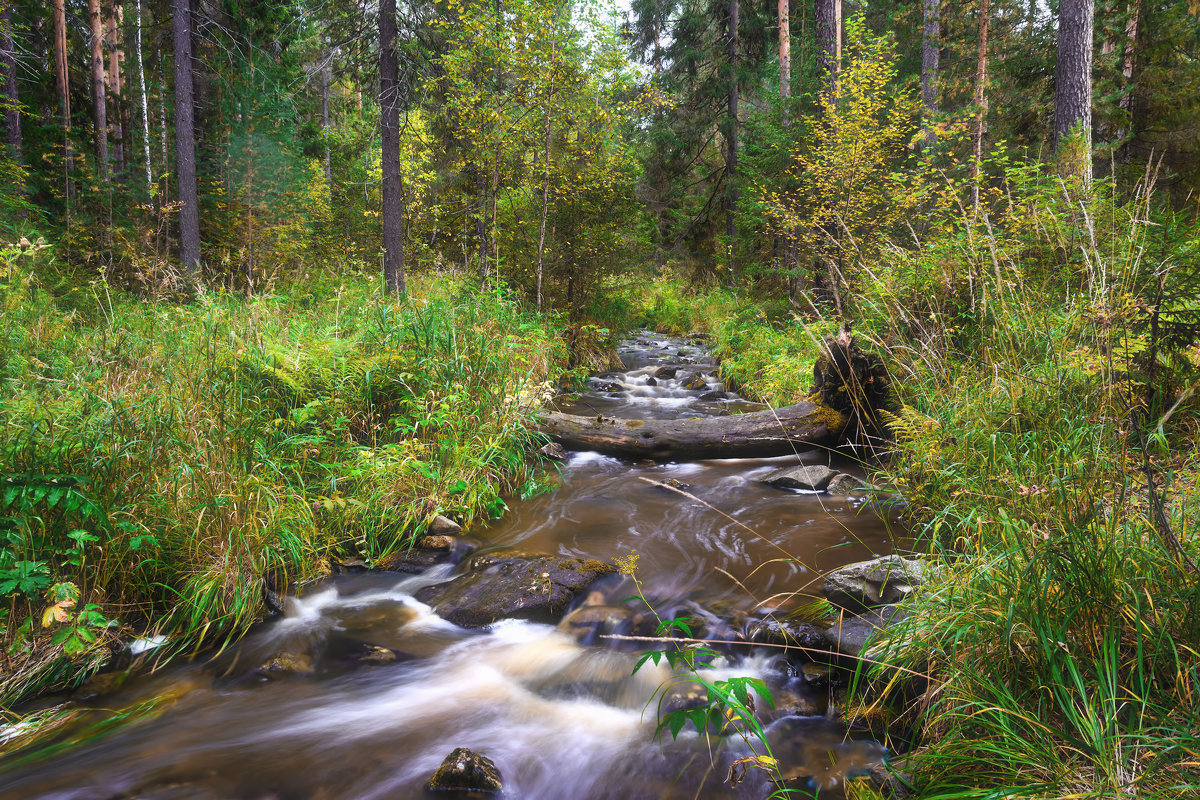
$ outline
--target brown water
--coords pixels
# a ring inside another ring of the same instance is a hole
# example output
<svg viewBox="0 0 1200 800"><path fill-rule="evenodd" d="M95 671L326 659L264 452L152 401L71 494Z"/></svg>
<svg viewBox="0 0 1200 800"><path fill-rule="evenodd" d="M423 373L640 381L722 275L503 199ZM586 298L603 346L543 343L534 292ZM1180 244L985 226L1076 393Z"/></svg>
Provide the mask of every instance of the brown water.
<svg viewBox="0 0 1200 800"><path fill-rule="evenodd" d="M420 587L449 578L448 566L417 576L369 573L343 577L290 602L285 618L263 625L231 650L213 659L131 679L122 690L92 701L74 734L82 743L32 763L0 762L0 798L297 798L424 798L423 784L451 750L462 745L489 756L503 773L508 800L617 800L681 798L763 798L770 790L763 776L754 772L734 791L724 781L730 762L749 753L739 737L702 737L690 728L677 741L653 739L659 690L675 678L666 667L647 666L635 674L633 645L603 639L584 645L552 625L506 620L482 631L458 629L412 597ZM612 560L637 552L640 589L661 615L688 613L723 638L740 636L758 617L799 603L797 596L818 587L821 571L893 549L885 522L844 499L772 489L756 480L790 459L631 464L592 453L576 453L563 465L558 490L513 504L503 520L478 534L488 545ZM563 404L590 413L661 417L729 413L749 406L737 397L697 400L705 392L724 390L710 374L705 390L684 390L679 385L690 371L712 371L712 362L687 343L647 334L624 354L630 372L600 379L624 384L620 392L593 392ZM878 762L878 745L849 738L844 728L820 715L789 715L769 723L771 745L788 775L809 776L824 796L837 796L846 774ZM759 676L779 694L819 695L801 676L799 661L742 647L726 652L706 677ZM628 578L604 581L589 602L617 606L638 589ZM268 681L257 668L282 653L292 653L297 672ZM368 644L399 653L393 663L369 666L356 659ZM680 360L692 358L676 379L646 382L658 365ZM824 462L823 454L804 453L803 461ZM113 716L141 705L118 725ZM108 728L85 728L107 719Z"/></svg>

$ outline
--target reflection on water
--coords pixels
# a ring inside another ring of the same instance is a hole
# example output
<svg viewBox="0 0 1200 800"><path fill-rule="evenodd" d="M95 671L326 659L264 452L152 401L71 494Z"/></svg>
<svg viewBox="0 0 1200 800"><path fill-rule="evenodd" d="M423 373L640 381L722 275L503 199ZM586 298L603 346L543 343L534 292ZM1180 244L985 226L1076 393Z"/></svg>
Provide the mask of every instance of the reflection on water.
<svg viewBox="0 0 1200 800"><path fill-rule="evenodd" d="M703 737L688 728L677 741L654 741L657 707L673 677L665 666L648 665L633 673L638 653L600 638L581 645L570 627L507 620L484 630L464 630L445 621L413 596L420 587L450 578L448 566L415 577L375 572L343 577L289 602L286 617L261 627L220 657L138 678L104 699L95 720L143 704L154 709L106 735L33 764L0 763L0 798L424 798L423 784L454 747L468 747L492 758L504 776L507 798L592 800L650 798L763 798L770 790L762 774L752 771L735 790L724 782L731 764L751 754L739 737ZM764 613L793 605L830 568L893 549L886 524L841 498L772 489L757 480L789 459L632 464L590 453L576 453L563 465L558 491L515 503L502 521L479 534L488 545L610 560L637 552L639 582L657 612L708 618L708 629L735 638ZM807 715L768 713L768 738L788 777L837 797L846 776L878 764L882 750L872 742L848 740L844 728L819 715L823 696L802 678L796 664L774 653L730 652L715 664L712 678L752 675L765 679L780 698L807 695ZM575 404L609 404L605 412L634 416L638 405L666 415L676 399L691 413L721 413L738 399L696 399L723 388L709 374L703 390L681 388L687 372L713 370L712 362L694 350L673 377L645 383L662 364L677 363L683 342L648 336L624 358L633 373L604 379L630 388L588 394ZM637 587L617 577L599 585L586 602L619 615Z"/></svg>

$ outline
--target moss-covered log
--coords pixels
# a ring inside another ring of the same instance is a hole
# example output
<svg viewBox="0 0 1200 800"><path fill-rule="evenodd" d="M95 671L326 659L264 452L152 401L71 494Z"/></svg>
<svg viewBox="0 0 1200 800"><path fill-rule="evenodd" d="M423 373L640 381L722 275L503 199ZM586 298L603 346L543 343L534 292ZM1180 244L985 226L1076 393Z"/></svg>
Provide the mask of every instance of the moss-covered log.
<svg viewBox="0 0 1200 800"><path fill-rule="evenodd" d="M763 457L786 455L817 446L832 446L838 444L847 420L846 415L826 406L803 402L779 409L721 417L672 420L623 420L600 416L579 416L547 411L539 415L539 428L568 449L589 450L625 457L667 459Z"/></svg>

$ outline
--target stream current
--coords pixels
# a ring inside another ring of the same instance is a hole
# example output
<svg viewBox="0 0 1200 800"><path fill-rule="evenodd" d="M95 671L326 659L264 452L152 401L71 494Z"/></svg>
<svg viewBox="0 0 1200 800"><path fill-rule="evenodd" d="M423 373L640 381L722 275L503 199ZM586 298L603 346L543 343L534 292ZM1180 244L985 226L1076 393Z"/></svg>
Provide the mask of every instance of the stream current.
<svg viewBox="0 0 1200 800"><path fill-rule="evenodd" d="M217 657L132 678L115 691L75 703L96 710L93 721L126 714L125 724L95 729L76 745L30 763L0 762L0 798L324 800L338 798L425 799L424 784L452 749L465 746L492 759L503 776L507 800L667 800L673 798L764 798L771 790L765 776L753 770L736 789L724 782L731 763L750 752L739 737L700 736L689 725L677 740L653 737L662 690L673 678L666 664L633 669L643 643L571 635L569 626L506 619L483 630L459 629L413 597L421 587L451 579L454 568L444 564L419 575L373 572L339 576L287 602L287 611ZM784 464L825 463L826 454L807 452L781 459L633 463L586 452L568 454L555 491L512 503L503 519L477 534L487 549L545 552L610 561L636 554L638 586L621 575L602 580L580 603L607 608L626 621L650 614L643 602L626 600L640 591L660 617L690 616L694 627L716 639L738 639L770 613L782 614L817 594L824 571L893 550L888 522L845 498L776 489L759 480ZM777 650L740 646L724 650L705 678L762 677L788 710L763 713L772 750L788 775L830 797L841 797L844 777L878 762L880 747L856 739L822 712L828 701L827 679ZM620 350L627 371L593 377L586 393L558 402L562 411L633 418L719 415L762 408L725 391L710 357L688 340L645 333ZM297 668L276 679L263 678L262 665L287 652ZM398 656L384 664L363 663L364 648L387 648ZM686 694L687 683L666 693L668 708Z"/></svg>

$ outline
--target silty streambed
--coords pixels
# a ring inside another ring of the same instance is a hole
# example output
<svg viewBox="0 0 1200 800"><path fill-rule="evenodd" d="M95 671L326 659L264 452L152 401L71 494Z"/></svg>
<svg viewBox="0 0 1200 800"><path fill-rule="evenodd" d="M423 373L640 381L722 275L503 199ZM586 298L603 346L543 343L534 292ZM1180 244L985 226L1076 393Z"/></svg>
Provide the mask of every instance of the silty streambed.
<svg viewBox="0 0 1200 800"><path fill-rule="evenodd" d="M79 704L97 709L93 721L138 708L125 722L47 758L24 764L0 762L0 798L288 799L425 797L424 784L451 749L464 746L490 757L501 771L509 800L620 800L682 798L763 798L771 788L754 770L735 790L724 781L730 764L750 752L739 738L702 737L689 727L677 740L653 738L661 689L673 677L665 666L647 665L634 674L638 643L568 635L569 627L507 619L483 630L459 629L413 597L423 587L450 579L453 568L444 564L419 575L373 572L341 576L289 602L285 617L261 626L219 657L132 679L115 692ZM569 456L556 491L513 503L503 519L480 534L487 546L615 560L637 552L637 581L660 616L687 615L714 638L737 638L768 612L796 606L827 569L893 550L886 522L842 498L774 489L757 480L796 458L633 464L588 452ZM772 748L788 775L809 776L824 797L839 797L844 776L878 762L878 745L857 740L821 713L828 693L799 662L768 648L730 648L706 678L752 675L765 679L787 710L766 717ZM720 387L713 362L688 342L647 333L621 353L630 371L591 379L591 392L559 404L562 410L635 418L728 413L753 407ZM641 601L621 603L637 591L629 577L602 580L585 600L626 619L649 614ZM287 661L277 680L263 677L262 664ZM687 694L687 685L669 692L668 704ZM806 452L801 460L823 463L825 456ZM371 652L396 654L373 664Z"/></svg>

